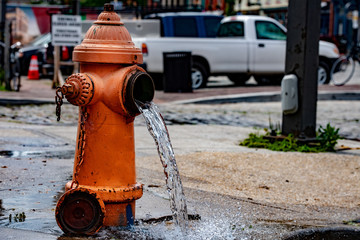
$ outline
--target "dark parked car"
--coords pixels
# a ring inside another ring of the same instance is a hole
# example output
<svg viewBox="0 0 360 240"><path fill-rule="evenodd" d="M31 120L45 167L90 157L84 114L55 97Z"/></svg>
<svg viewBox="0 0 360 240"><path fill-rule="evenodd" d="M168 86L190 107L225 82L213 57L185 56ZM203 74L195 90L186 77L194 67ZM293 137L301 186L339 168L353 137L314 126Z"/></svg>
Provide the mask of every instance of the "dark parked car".
<svg viewBox="0 0 360 240"><path fill-rule="evenodd" d="M172 12L168 13L160 13L152 14L145 16L145 19L160 19L161 37L185 37L208 38L215 38L220 22L224 16L211 13L191 12L177 12L173 13Z"/></svg>
<svg viewBox="0 0 360 240"><path fill-rule="evenodd" d="M41 35L36 38L28 44L19 50L21 70L21 75L27 75L30 63L31 57L36 54L38 60L38 64L40 77L48 77L52 78L54 70L54 58L53 54L54 48L51 43L51 33L47 33L42 35ZM69 47L63 46L61 49L61 61L67 61L71 60L73 47ZM72 66L61 66L61 70L66 74L71 74L72 70Z"/></svg>

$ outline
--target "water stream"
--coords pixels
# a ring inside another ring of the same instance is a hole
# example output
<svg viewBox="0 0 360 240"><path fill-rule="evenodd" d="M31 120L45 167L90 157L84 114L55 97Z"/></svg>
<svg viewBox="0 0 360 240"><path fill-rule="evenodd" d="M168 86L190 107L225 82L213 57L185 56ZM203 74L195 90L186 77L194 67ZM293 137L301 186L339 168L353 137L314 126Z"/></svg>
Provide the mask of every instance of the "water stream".
<svg viewBox="0 0 360 240"><path fill-rule="evenodd" d="M167 190L169 194L170 198L170 207L173 214L176 223L180 228L183 234L186 234L187 230L188 222L188 217L186 201L185 196L183 192L183 188L178 170L174 153L167 128L158 108L153 102L142 103L138 102L137 105L145 120L148 129L150 134L154 139L157 146L159 157L164 169L164 173L166 177Z"/></svg>

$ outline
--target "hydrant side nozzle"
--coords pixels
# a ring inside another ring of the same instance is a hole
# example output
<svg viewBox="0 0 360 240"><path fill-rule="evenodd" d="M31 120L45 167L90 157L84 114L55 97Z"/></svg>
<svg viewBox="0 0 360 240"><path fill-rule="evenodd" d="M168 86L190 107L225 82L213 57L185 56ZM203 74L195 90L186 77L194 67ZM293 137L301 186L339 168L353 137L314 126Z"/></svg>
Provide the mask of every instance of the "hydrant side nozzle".
<svg viewBox="0 0 360 240"><path fill-rule="evenodd" d="M90 103L91 102L94 95L94 89L95 89L93 80L92 79L89 74L79 73L75 74L73 74L66 79L66 83L64 84L62 88L62 92L70 103L77 106L84 106Z"/></svg>
<svg viewBox="0 0 360 240"><path fill-rule="evenodd" d="M125 84L124 95L124 105L127 111L132 115L137 115L140 113L138 109L136 104L139 104L152 101L154 97L155 89L153 81L151 77L148 73L142 71L136 70L136 72L128 74L127 79L127 84Z"/></svg>

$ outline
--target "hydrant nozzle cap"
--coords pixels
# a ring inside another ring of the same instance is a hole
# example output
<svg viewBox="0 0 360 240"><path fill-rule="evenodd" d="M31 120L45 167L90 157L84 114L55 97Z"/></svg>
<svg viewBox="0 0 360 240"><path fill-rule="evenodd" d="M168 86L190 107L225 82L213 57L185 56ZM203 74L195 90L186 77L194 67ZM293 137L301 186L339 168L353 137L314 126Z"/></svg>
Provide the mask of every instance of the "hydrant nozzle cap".
<svg viewBox="0 0 360 240"><path fill-rule="evenodd" d="M120 17L114 10L114 6L112 4L108 4L108 3L104 5L104 11L100 13L100 14L94 24L105 25L118 25L122 26L125 25L121 22Z"/></svg>
<svg viewBox="0 0 360 240"><path fill-rule="evenodd" d="M120 16L113 10L113 6L110 4L105 4L103 12L99 15L97 19L87 32L82 43L74 48L73 55L73 61L78 62L104 63L125 64L141 64L143 60L142 54L140 49L136 48L128 31L120 20Z"/></svg>

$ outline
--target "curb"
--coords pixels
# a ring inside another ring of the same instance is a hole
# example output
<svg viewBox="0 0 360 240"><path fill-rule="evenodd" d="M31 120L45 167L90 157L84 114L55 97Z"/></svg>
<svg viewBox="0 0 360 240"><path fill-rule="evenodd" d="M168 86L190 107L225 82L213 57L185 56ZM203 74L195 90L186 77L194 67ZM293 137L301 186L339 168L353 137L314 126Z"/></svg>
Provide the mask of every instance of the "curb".
<svg viewBox="0 0 360 240"><path fill-rule="evenodd" d="M0 98L0 106L17 105L15 106L24 105L36 105L51 104L55 104L55 99L24 99L6 98ZM66 103L68 102L63 102Z"/></svg>
<svg viewBox="0 0 360 240"><path fill-rule="evenodd" d="M262 92L260 93L238 94L233 95L219 96L202 98L194 99L179 101L171 102L177 104L223 104L227 103L250 102L281 102L281 94L278 92L268 92L266 93ZM340 100L353 101L360 100L360 91L349 91L345 92L318 92L318 101L333 100Z"/></svg>

